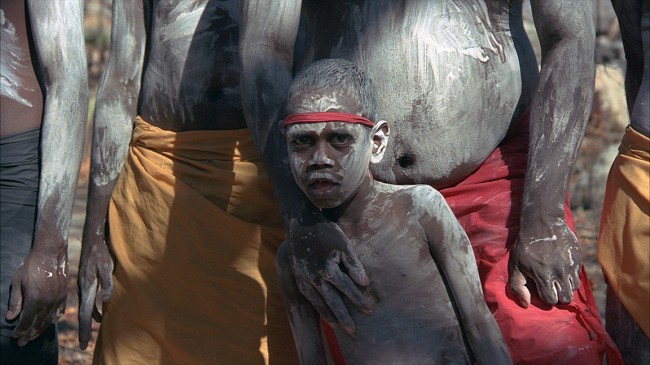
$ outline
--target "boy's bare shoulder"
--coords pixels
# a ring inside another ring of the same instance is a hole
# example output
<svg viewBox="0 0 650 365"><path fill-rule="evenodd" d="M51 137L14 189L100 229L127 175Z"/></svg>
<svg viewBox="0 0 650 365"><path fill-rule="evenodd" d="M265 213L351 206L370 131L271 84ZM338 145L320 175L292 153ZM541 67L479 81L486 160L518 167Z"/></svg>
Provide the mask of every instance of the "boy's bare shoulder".
<svg viewBox="0 0 650 365"><path fill-rule="evenodd" d="M441 203L446 204L444 198L438 190L428 185L399 185L380 183L380 189L392 197L391 199L396 202L400 202L406 204L410 203L414 209L421 210L424 212Z"/></svg>

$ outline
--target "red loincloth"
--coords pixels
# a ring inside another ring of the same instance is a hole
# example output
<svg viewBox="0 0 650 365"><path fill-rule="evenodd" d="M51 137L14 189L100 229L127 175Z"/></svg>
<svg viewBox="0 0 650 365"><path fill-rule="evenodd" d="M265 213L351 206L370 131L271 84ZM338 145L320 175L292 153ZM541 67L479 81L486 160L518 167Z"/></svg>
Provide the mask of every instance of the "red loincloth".
<svg viewBox="0 0 650 365"><path fill-rule="evenodd" d="M601 364L606 352L610 364L622 363L620 354L604 328L584 268L580 272L581 284L569 305L545 306L533 288L530 308L524 309L518 305L508 285L508 265L509 255L518 235L521 204L528 153L528 113L478 169L459 184L441 191L459 221L466 231L474 249L486 301L497 321L508 345L514 364ZM324 328L335 364L346 364L337 347L333 333L330 328ZM566 199L565 212L568 224L575 233L573 217Z"/></svg>

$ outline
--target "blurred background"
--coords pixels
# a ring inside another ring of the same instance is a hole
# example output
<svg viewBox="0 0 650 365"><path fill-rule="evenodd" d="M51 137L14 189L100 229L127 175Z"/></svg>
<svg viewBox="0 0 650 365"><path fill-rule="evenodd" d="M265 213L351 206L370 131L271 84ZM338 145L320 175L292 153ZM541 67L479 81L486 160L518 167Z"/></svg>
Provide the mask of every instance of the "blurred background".
<svg viewBox="0 0 650 365"><path fill-rule="evenodd" d="M601 270L596 257L598 228L606 178L609 168L616 154L620 139L629 120L624 93L624 81L625 61L618 23L609 0L592 0L594 4L593 18L596 29L596 44L595 61L597 65L594 101L591 115L572 177L570 186L571 204L583 250L583 259L601 314L604 319L605 287ZM103 68L107 60L110 41L111 17L111 0L85 0L85 35L91 96L85 152L79 179L72 224L69 236L70 279L66 313L59 321L60 364L91 364L99 324L93 324L93 340L85 351L79 350L77 332L77 270L86 202L89 165L90 133L92 129L92 118L95 102L95 96ZM525 0L524 19L526 28L539 60L540 52L528 1Z"/></svg>

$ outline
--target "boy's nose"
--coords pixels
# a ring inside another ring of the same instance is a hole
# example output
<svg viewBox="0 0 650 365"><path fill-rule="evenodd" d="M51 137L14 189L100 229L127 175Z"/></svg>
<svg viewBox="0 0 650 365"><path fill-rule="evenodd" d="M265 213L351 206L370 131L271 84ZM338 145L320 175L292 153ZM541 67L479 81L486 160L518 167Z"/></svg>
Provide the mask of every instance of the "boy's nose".
<svg viewBox="0 0 650 365"><path fill-rule="evenodd" d="M311 157L310 165L314 166L333 166L333 160L329 156L327 143L318 143L314 152Z"/></svg>

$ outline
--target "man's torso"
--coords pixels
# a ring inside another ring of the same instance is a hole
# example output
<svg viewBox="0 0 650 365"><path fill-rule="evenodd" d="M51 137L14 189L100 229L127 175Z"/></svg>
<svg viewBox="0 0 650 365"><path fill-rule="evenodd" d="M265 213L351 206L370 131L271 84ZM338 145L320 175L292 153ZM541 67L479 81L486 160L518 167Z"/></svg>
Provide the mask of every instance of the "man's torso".
<svg viewBox="0 0 650 365"><path fill-rule="evenodd" d="M530 104L537 77L537 67L532 50L523 29L520 2L471 0L435 1L393 1L323 2L311 0L303 4L308 25L305 45L296 48L303 50L302 62L328 57L346 58L362 66L375 82L380 97L380 117L390 123L393 132L384 160L372 168L377 180L393 183L428 183L438 188L451 185L474 171L502 140L511 125ZM163 0L154 2L148 53L142 87L141 113L146 120L164 129L176 130L245 128L239 85L238 39L240 12L239 1L181 1Z"/></svg>
<svg viewBox="0 0 650 365"><path fill-rule="evenodd" d="M537 65L521 21L521 2L468 0L438 1L368 1L346 2L347 6L335 6L315 0L308 0L305 9L313 28L308 30L313 37L307 37L307 61L329 57L342 57L358 64L369 73L379 93L379 116L391 125L391 139L383 160L372 167L374 176L381 181L401 184L424 183L439 188L451 185L474 171L502 140L511 125L531 103L532 94L537 81Z"/></svg>
<svg viewBox="0 0 650 365"><path fill-rule="evenodd" d="M2 3L0 7L0 26L1 38L0 55L1 59L0 68L0 136L9 136L38 128L41 123L43 108L43 93L35 72L38 63L35 52L30 52L29 33L26 10L24 1L8 1Z"/></svg>

